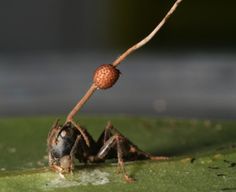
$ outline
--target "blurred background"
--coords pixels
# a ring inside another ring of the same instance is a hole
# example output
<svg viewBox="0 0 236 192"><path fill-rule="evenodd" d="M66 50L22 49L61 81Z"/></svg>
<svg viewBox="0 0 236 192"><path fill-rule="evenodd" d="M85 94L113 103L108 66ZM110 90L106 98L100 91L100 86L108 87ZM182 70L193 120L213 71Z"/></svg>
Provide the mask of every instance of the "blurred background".
<svg viewBox="0 0 236 192"><path fill-rule="evenodd" d="M105 63L110 63L129 47L143 38L153 29L166 13L175 1L171 0L128 0L103 0L99 1L83 0L42 0L38 1L24 0L0 1L0 117L11 116L66 115L73 106L83 95L90 85L93 72L98 65ZM218 0L199 0L195 1L183 0L181 5L160 32L151 42L131 55L119 67L123 75L113 88L105 91L97 91L91 99L82 110L84 114L125 114L182 117L187 118L236 119L236 27L235 0L222 1Z"/></svg>

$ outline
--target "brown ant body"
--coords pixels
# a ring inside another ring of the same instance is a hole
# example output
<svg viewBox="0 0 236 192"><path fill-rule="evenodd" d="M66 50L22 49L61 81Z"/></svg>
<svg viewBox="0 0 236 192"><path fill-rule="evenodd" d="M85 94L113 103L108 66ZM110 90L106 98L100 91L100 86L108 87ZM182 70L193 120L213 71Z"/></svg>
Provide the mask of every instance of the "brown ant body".
<svg viewBox="0 0 236 192"><path fill-rule="evenodd" d="M100 136L96 142L86 130L86 129L76 126L72 123L68 123L63 126L59 125L58 121L52 128L48 136L48 144L49 166L55 171L61 173L68 173L72 171L74 167L74 159L78 159L82 163L98 163L103 162L108 159L118 159L118 166L124 175L127 181L132 181L132 178L129 177L125 171L124 166L124 161L129 161L151 159L161 160L162 159L167 159L164 157L157 157L153 156L148 153L142 151L135 145L125 137L116 129L109 122L105 129Z"/></svg>

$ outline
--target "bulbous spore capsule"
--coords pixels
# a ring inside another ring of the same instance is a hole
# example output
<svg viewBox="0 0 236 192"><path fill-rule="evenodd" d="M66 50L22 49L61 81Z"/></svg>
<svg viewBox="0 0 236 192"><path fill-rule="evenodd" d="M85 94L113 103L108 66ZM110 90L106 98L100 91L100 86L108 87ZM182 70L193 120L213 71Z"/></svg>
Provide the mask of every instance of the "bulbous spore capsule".
<svg viewBox="0 0 236 192"><path fill-rule="evenodd" d="M121 72L112 65L110 64L103 64L96 69L93 77L93 81L96 86L100 89L106 89L111 87L115 84L119 77L120 73Z"/></svg>

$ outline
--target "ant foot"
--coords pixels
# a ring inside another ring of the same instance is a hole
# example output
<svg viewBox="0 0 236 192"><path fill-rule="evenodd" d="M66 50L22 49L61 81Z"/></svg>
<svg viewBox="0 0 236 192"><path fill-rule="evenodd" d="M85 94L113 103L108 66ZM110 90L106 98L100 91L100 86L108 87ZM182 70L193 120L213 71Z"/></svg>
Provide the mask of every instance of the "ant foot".
<svg viewBox="0 0 236 192"><path fill-rule="evenodd" d="M128 183L132 183L136 180L135 179L131 177L126 174L124 176L124 180Z"/></svg>
<svg viewBox="0 0 236 192"><path fill-rule="evenodd" d="M169 160L170 158L169 157L161 156L151 156L150 159L153 160Z"/></svg>

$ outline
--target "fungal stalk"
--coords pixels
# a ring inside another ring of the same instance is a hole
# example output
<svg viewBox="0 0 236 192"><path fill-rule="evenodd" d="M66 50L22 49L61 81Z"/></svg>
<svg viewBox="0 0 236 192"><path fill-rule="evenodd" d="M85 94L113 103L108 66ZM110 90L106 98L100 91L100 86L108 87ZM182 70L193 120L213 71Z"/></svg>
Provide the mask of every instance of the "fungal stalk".
<svg viewBox="0 0 236 192"><path fill-rule="evenodd" d="M154 29L152 32L139 42L134 45L128 49L115 60L110 64L101 65L101 66L97 68L94 74L93 82L89 89L88 90L82 98L75 106L68 115L66 121L66 123L71 122L74 124L73 118L79 111L92 95L96 90L101 89L106 89L112 87L118 79L120 73L118 69L115 68L129 55L133 52L140 48L150 41L159 31L175 11L180 3L183 1L181 0L176 0L176 1L165 16L161 21Z"/></svg>

